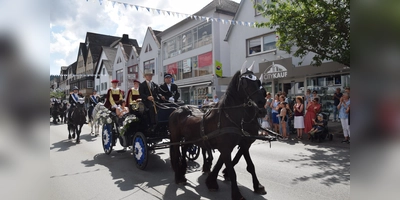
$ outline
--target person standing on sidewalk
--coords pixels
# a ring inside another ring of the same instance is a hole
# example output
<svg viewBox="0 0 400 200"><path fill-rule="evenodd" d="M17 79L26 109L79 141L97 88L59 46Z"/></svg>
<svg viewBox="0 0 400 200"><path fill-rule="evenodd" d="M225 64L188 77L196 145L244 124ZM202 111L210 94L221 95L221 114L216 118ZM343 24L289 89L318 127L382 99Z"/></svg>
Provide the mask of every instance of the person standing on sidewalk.
<svg viewBox="0 0 400 200"><path fill-rule="evenodd" d="M339 113L339 109L337 108L340 102L340 100L343 95L340 88L337 88L335 93L334 94L333 98L334 102L333 117L333 122L339 122L339 118L338 117Z"/></svg>
<svg viewBox="0 0 400 200"><path fill-rule="evenodd" d="M338 106L337 107L339 110L339 118L340 118L344 136L346 138L341 142L346 143L350 143L350 128L348 122L348 114L350 107L350 101L348 93L344 93Z"/></svg>

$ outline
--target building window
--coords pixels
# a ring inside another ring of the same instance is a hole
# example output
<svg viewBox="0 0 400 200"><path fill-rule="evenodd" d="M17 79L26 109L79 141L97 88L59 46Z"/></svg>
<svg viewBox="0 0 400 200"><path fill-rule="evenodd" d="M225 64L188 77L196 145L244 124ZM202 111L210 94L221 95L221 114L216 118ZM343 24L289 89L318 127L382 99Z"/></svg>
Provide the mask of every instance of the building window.
<svg viewBox="0 0 400 200"><path fill-rule="evenodd" d="M102 74L105 75L105 68L102 69Z"/></svg>
<svg viewBox="0 0 400 200"><path fill-rule="evenodd" d="M93 88L93 80L87 80L87 88Z"/></svg>
<svg viewBox="0 0 400 200"><path fill-rule="evenodd" d="M133 74L138 72L138 65L137 64L129 67L128 68L128 74Z"/></svg>
<svg viewBox="0 0 400 200"><path fill-rule="evenodd" d="M212 43L212 22L207 22L207 23L197 26L182 33L170 39L163 43L164 60L189 51L202 46L207 45Z"/></svg>
<svg viewBox="0 0 400 200"><path fill-rule="evenodd" d="M155 71L155 59L153 59L143 62L144 69L143 72L152 71L154 75Z"/></svg>
<svg viewBox="0 0 400 200"><path fill-rule="evenodd" d="M122 61L121 57L118 57L117 62L117 64L122 62Z"/></svg>
<svg viewBox="0 0 400 200"><path fill-rule="evenodd" d="M99 87L100 86L96 85L96 91L99 91Z"/></svg>
<svg viewBox="0 0 400 200"><path fill-rule="evenodd" d="M272 3L272 0L254 0L254 4L256 5L259 4L263 5L263 2L267 2L265 3L270 4ZM263 12L259 12L256 8L255 11L255 15L258 16L256 15L261 15L262 13Z"/></svg>
<svg viewBox="0 0 400 200"><path fill-rule="evenodd" d="M119 82L118 83L118 87L119 85L120 87L123 82L123 69L119 70L117 70L116 73L116 78Z"/></svg>
<svg viewBox="0 0 400 200"><path fill-rule="evenodd" d="M108 88L107 84L109 83L105 82L105 87L106 91Z"/></svg>
<svg viewBox="0 0 400 200"><path fill-rule="evenodd" d="M250 39L247 40L247 56L255 55L255 54L271 52L276 50L276 37L275 33L271 33L273 34L263 35L263 36Z"/></svg>
<svg viewBox="0 0 400 200"><path fill-rule="evenodd" d="M148 44L145 50L145 54L146 53L150 51L152 51L151 45L149 44Z"/></svg>
<svg viewBox="0 0 400 200"><path fill-rule="evenodd" d="M163 67L163 72L172 74L174 80L180 80L188 78L197 77L207 75L212 73L212 62L213 64L212 52L208 52L208 53L203 54L189 58L173 63L170 64Z"/></svg>

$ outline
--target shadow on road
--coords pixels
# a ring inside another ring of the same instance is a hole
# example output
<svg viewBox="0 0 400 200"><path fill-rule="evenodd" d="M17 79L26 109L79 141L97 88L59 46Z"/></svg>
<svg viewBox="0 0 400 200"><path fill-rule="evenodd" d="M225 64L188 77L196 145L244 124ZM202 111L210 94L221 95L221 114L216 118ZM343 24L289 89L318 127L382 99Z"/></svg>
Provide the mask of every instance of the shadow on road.
<svg viewBox="0 0 400 200"><path fill-rule="evenodd" d="M50 150L59 149L56 151L65 151L69 149L71 147L77 145L75 141L77 140L75 139L70 139L72 140L65 139L67 140L63 140L52 144L52 147L51 145ZM68 138L68 136L66 133L66 138Z"/></svg>
<svg viewBox="0 0 400 200"><path fill-rule="evenodd" d="M308 176L303 176L292 179L295 184L301 182L307 181L311 179L319 179L321 184L323 184L327 186L331 186L335 184L341 184L348 185L350 182L350 154L348 149L328 148L314 149L307 148L304 150L311 151L312 155L297 154L296 156L301 157L298 159L289 159L280 162L285 162L293 164L300 163L297 167L301 168L309 166L316 167L321 171Z"/></svg>
<svg viewBox="0 0 400 200"><path fill-rule="evenodd" d="M169 158L163 160L161 156L166 157L163 152L158 152L150 154L148 164L145 170L137 169L131 150L124 153L118 153L113 151L109 156L103 153L95 155L92 160L84 160L81 163L90 168L99 165L105 166L110 172L110 174L115 181L114 184L122 191L132 191L132 193L124 197L128 199L134 196L139 191L144 192L156 199L185 199L204 199L200 197L205 197L211 199L230 199L230 182L225 182L218 180L221 189L217 192L209 192L205 184L206 175L201 175L201 165L195 161L188 162L188 167L187 176L200 176L197 183L188 180L188 184L184 186L175 184L174 179L174 173L171 167ZM250 188L239 186L241 192L247 199L265 199L264 197L253 193L254 192ZM165 190L159 188L165 188L160 186L166 186Z"/></svg>

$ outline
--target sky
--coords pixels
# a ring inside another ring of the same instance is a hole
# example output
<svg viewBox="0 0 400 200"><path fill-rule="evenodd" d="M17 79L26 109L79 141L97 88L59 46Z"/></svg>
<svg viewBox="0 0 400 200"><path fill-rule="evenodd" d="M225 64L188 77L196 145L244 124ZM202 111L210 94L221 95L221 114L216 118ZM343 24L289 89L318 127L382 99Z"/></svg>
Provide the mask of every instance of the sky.
<svg viewBox="0 0 400 200"><path fill-rule="evenodd" d="M165 16L143 10L137 11L135 7L126 6L117 3L113 6L112 1L102 0L102 5L100 5L99 0L52 0L50 10L50 75L59 75L61 66L67 66L76 61L80 42L85 42L85 38L86 32L92 32L120 37L124 34L128 34L130 39L136 39L141 47L148 26L156 30L162 31L184 19L184 17ZM181 13L188 14L193 14L198 11L212 1L210 0L153 0L149 1L133 0L115 0L118 2ZM239 3L241 0L232 0Z"/></svg>

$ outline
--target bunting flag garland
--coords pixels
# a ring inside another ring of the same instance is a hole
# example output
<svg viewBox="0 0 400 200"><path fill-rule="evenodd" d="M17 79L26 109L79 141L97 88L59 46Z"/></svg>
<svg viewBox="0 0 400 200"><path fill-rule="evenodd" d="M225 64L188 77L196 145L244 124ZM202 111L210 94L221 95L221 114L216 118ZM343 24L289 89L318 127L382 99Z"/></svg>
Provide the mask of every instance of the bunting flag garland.
<svg viewBox="0 0 400 200"><path fill-rule="evenodd" d="M140 7L141 11L146 11L153 14L164 15L165 17L167 13L169 15L167 16L178 17L176 18L184 17L196 20L198 20L210 22L216 22L224 24L233 25L238 25L250 27L254 27L256 23L252 22L248 22L231 20L203 16L199 16L183 13L176 12L155 8L151 8L133 4L118 1L114 0L98 0L99 4L102 5L104 1L109 1L112 5L114 9L117 2L119 5L123 5L125 9L128 9L128 4L131 8L135 7L138 12ZM97 0L92 0L95 1Z"/></svg>

